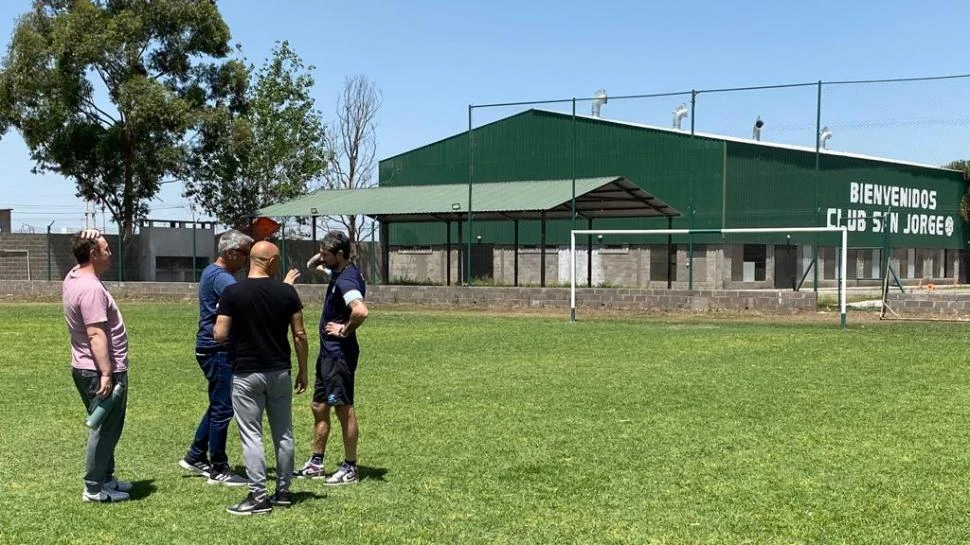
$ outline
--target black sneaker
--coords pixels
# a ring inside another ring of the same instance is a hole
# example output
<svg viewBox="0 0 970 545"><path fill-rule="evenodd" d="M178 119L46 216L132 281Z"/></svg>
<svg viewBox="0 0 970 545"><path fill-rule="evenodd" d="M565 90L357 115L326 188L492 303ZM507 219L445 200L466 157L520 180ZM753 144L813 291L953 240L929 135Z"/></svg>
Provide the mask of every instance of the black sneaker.
<svg viewBox="0 0 970 545"><path fill-rule="evenodd" d="M272 495L269 499L270 503L274 506L283 507L288 507L292 505L291 493L287 491L278 491Z"/></svg>
<svg viewBox="0 0 970 545"><path fill-rule="evenodd" d="M204 477L210 477L210 474L212 467L207 461L190 461L185 458L178 461L179 466L188 471Z"/></svg>
<svg viewBox="0 0 970 545"><path fill-rule="evenodd" d="M263 494L255 498L251 491L244 500L237 504L227 508L227 512L234 515L245 515L266 514L271 512L273 508L268 496Z"/></svg>
<svg viewBox="0 0 970 545"><path fill-rule="evenodd" d="M229 469L219 470L212 469L206 484L215 485L222 485L232 487L236 487L245 486L249 484L249 480L233 473Z"/></svg>

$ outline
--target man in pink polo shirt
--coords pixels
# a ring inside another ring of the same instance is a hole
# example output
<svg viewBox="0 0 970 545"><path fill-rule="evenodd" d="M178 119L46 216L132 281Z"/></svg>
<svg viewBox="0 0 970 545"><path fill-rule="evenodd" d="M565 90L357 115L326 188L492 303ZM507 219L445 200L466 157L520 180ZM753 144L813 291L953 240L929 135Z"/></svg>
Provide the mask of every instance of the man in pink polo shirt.
<svg viewBox="0 0 970 545"><path fill-rule="evenodd" d="M113 298L100 281L100 277L107 269L110 263L111 252L105 238L97 230L85 230L78 234L73 240L73 252L78 264L65 276L62 289L64 314L70 336L73 380L87 411L96 398L104 399L111 395L117 385L119 390L114 403L97 430L90 430L87 442L83 500L97 502L114 502L128 500L132 483L116 479L114 452L123 430L127 402L128 336L121 314Z"/></svg>

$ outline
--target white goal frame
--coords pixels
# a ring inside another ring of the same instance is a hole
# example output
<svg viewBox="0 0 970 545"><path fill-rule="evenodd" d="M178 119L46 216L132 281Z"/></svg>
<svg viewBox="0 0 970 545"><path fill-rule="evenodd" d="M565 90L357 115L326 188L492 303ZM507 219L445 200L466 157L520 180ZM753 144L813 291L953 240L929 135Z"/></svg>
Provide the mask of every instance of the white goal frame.
<svg viewBox="0 0 970 545"><path fill-rule="evenodd" d="M571 312L570 321L575 323L576 317L576 267L577 263L576 240L576 235L669 235L714 234L767 233L800 233L841 232L841 252L839 282L840 329L844 330L846 326L846 284L848 233L847 227L843 226L834 227L802 227L780 228L736 228L714 229L656 229L634 230L570 230L570 258L571 262L570 277L570 308Z"/></svg>

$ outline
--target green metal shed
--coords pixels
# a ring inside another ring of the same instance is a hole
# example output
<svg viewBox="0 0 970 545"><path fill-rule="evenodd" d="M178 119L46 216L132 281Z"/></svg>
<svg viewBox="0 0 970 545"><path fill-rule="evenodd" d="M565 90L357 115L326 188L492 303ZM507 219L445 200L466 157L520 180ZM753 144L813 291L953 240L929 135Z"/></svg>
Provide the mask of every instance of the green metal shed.
<svg viewBox="0 0 970 545"><path fill-rule="evenodd" d="M674 220L674 228L801 227L847 224L852 246L862 248L884 247L888 235L894 248L964 249L967 244L967 230L959 215L959 203L966 187L959 172L942 168L825 150L817 155L814 149L681 131L613 120L532 109L473 129L450 137L380 161L379 180L380 187L439 184L498 182L525 179L571 179L615 175L624 176L685 214ZM408 246L442 244L444 237L439 224L392 225L389 244ZM496 244L512 244L513 235L511 224L484 223L473 225L473 234ZM666 227L665 222L642 218L596 220L595 229L645 229ZM547 239L548 244L567 244L571 220L550 221ZM522 222L520 237L524 244L538 244L539 222ZM751 243L774 243L780 237L754 234L745 240ZM694 243L717 243L719 237L697 235ZM609 243L638 242L644 239L611 237ZM574 228L588 228L587 221L580 216ZM798 243L808 243L807 236L794 237Z"/></svg>

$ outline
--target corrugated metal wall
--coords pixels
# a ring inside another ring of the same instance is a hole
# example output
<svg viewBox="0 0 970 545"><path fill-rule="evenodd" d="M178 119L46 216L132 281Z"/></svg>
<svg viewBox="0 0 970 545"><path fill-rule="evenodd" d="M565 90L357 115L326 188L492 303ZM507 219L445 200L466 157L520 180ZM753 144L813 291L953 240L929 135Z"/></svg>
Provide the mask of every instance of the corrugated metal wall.
<svg viewBox="0 0 970 545"><path fill-rule="evenodd" d="M893 191L917 191L926 206L897 207L891 243L894 247L963 248L967 239L957 211L965 184L956 172L822 153L818 173L813 152L759 144L718 139L582 117L573 120L568 114L531 110L473 129L472 183L538 179L562 179L622 175L685 214L674 220L674 228L771 227L850 224L852 246L882 247L886 237L877 218L886 210L882 202L874 205L879 195L889 196ZM380 162L380 185L387 186L468 182L469 172L467 132ZM439 244L445 242L445 225L429 224L394 224L390 232L392 245ZM513 223L475 222L471 233L464 227L465 240L481 235L485 243L512 244ZM667 228L665 219L597 221L593 228ZM571 221L548 223L547 244L567 244ZM539 244L539 221L520 222L520 244ZM748 243L784 241L784 235L746 236ZM611 237L603 242L657 243L655 239ZM695 236L696 243L719 243L720 235ZM808 235L792 236L792 243L809 243ZM576 228L587 228L586 221L579 217ZM457 242L457 226L452 224L452 241ZM696 210L692 223L687 214L692 206ZM934 207L928 206L927 198L932 192Z"/></svg>

